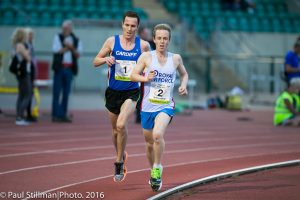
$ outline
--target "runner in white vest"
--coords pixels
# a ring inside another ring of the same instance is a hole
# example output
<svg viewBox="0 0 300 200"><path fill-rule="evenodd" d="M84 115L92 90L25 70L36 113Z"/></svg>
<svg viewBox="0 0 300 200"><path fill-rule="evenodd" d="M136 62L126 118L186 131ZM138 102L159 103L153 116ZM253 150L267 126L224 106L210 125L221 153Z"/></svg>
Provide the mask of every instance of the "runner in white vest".
<svg viewBox="0 0 300 200"><path fill-rule="evenodd" d="M138 60L137 65L133 70L130 77L131 81L141 82L142 97L141 110L141 121L143 132L147 145L147 156L151 169L151 176L150 180L151 188L155 191L159 191L162 186L162 168L161 160L165 145L164 136L166 129L174 114L174 108L175 104L173 98L173 92L176 75L177 70L179 73L181 82L178 91L180 95L187 95L187 89L188 75L184 66L180 55L171 53L167 51L171 36L171 29L169 25L165 24L159 24L154 27L153 34L153 38L157 50L143 53Z"/></svg>

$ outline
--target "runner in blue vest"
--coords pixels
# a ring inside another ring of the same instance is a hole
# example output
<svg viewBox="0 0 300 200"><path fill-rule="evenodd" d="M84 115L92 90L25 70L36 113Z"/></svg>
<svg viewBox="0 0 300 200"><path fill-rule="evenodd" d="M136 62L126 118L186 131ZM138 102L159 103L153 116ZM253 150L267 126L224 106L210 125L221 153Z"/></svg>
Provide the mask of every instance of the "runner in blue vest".
<svg viewBox="0 0 300 200"><path fill-rule="evenodd" d="M171 28L166 24L159 24L154 27L153 34L153 39L156 45L156 51L146 52L142 54L138 61L137 66L133 71L131 75L131 81L142 82L141 122L146 143L147 143L147 151L146 151L151 170L150 184L153 191L159 191L162 186L162 174L163 168L161 162L163 153L165 146L164 135L168 125L173 117L175 104L173 98L173 92L176 76L176 72L178 71L180 78L180 84L178 91L180 95L187 95L188 74L184 66L180 55L171 53L167 51L171 36Z"/></svg>
<svg viewBox="0 0 300 200"><path fill-rule="evenodd" d="M107 64L109 68L108 76L109 80L108 87L105 93L106 106L112 126L112 136L117 155L116 154L114 182L120 182L124 180L127 172L127 169L124 163L127 161L128 155L125 150L127 139L127 126L129 117L132 115L135 109L137 100L139 99L140 93L139 84L135 82L131 82L129 77L133 69L135 68L137 60L142 53L150 50L149 43L136 36L136 33L139 25L140 19L136 12L128 11L123 15L122 26L122 35L117 35L109 37L105 42L97 55L94 59L93 63L95 67Z"/></svg>

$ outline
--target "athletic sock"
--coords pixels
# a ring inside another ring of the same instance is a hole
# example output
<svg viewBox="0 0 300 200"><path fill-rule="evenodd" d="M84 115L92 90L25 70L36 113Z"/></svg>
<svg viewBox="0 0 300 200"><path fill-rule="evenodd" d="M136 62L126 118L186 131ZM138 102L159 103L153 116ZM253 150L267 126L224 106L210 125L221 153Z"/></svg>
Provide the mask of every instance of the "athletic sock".
<svg viewBox="0 0 300 200"><path fill-rule="evenodd" d="M153 168L158 168L162 169L162 165L160 164L158 164L154 163Z"/></svg>

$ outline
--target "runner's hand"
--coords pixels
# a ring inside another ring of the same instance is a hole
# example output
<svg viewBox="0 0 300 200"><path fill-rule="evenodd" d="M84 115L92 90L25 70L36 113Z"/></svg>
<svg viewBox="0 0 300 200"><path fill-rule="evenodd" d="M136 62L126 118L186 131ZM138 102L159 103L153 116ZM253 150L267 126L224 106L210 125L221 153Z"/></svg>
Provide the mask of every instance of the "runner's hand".
<svg viewBox="0 0 300 200"><path fill-rule="evenodd" d="M189 94L188 93L187 88L185 87L180 86L178 89L178 91L181 96Z"/></svg>
<svg viewBox="0 0 300 200"><path fill-rule="evenodd" d="M146 82L152 81L153 80L155 76L155 72L153 71L152 71L148 74L147 79L148 81Z"/></svg>
<svg viewBox="0 0 300 200"><path fill-rule="evenodd" d="M110 57L105 57L106 64L110 67L114 64L115 64L115 58L112 56L108 56Z"/></svg>

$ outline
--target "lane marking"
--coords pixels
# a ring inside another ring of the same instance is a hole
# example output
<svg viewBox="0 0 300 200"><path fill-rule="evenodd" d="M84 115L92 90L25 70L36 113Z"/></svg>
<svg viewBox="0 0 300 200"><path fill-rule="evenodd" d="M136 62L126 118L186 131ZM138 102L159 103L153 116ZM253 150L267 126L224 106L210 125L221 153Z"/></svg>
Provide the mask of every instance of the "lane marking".
<svg viewBox="0 0 300 200"><path fill-rule="evenodd" d="M176 167L186 165L198 164L201 163L219 161L235 159L244 158L248 158L258 156L262 156L269 155L271 154L250 154L252 155L245 156L241 156L223 157L211 159L208 159L199 161L185 162L178 163L166 165L164 165L164 168ZM108 175L104 176L98 177L95 178L77 182L65 185L50 189L46 191L41 192L41 194L44 194L52 192L66 188L75 186L91 182L98 181L104 179L113 177L113 175ZM150 169L149 168L146 168L142 169L130 171L129 170L128 174L132 174L146 171L150 171ZM21 200L30 200L27 198L25 198Z"/></svg>
<svg viewBox="0 0 300 200"><path fill-rule="evenodd" d="M47 154L64 152L75 151L79 151L92 150L110 148L114 146L112 145L103 145L101 146L97 145L99 146L79 147L60 149L52 149L40 151L35 151L19 153L6 154L0 155L0 159L3 158L13 157L22 156L26 156L42 154ZM260 137L254 136L244 136L246 137L232 138L228 139L227 137L225 138L201 139L182 140L178 141L179 140L168 141L167 144L173 144L188 143L201 142L205 142L210 141L208 142L217 141L222 141L231 140L229 141L238 140L258 139L274 139L274 136L264 136ZM138 146L142 146L146 144L144 142L142 143L129 144L126 146L132 146L130 147ZM111 137L108 138L111 139Z"/></svg>
<svg viewBox="0 0 300 200"><path fill-rule="evenodd" d="M165 151L164 155L165 154L182 153L200 151L217 150L236 149L240 148L259 147L264 146L262 147L269 146L274 146L291 145L293 144L297 145L300 143L296 142L288 142L290 143L285 143L261 144L241 145L234 145L219 147L209 147L203 148L185 149L179 150ZM47 168L64 166L92 162L114 159L115 159L115 156L111 156L107 157L98 158L82 160L54 164L42 165L31 167L23 168L12 170L0 172L0 175L4 175L14 173L27 171ZM135 157L144 156L147 154L143 153L139 153L141 154L131 154L130 157ZM288 151L291 152L291 151L292 150ZM295 151L296 150L292 151L295 152Z"/></svg>
<svg viewBox="0 0 300 200"><path fill-rule="evenodd" d="M105 139L110 139L111 141L111 135L106 135L108 136L98 137L92 137L88 138L86 137L82 138L68 139L59 139L55 140L39 141L17 142L13 142L0 144L0 147L14 146L25 145L40 144L50 144L55 143L53 144L60 143L69 142L86 141L92 140L93 141L96 139L100 140ZM138 135L131 135L130 138L143 138L142 134ZM188 134L183 136L186 136L184 137L191 136L199 136L200 134ZM210 133L204 133L200 135L210 135ZM177 135L172 135L175 136Z"/></svg>
<svg viewBox="0 0 300 200"><path fill-rule="evenodd" d="M14 142L2 144L0 144L0 147L15 146L23 145L44 144L58 143L71 142L89 141L92 140L92 141L96 140L107 139L111 139L111 137L107 136L103 137L100 137L102 138L96 137L87 138L69 139L61 139L53 140L43 141L39 141L21 142Z"/></svg>
<svg viewBox="0 0 300 200"><path fill-rule="evenodd" d="M68 129L64 130L63 133L57 133L57 127L50 124L50 126L44 127L42 128L50 128L50 130L48 129L46 133L39 130L35 130L34 132L26 132L26 134L22 133L11 133L7 134L7 130L3 131L2 132L3 129L0 130L0 139L17 139L34 137L35 138L39 138L52 136L56 136L63 137L77 135L75 136L82 135L82 130L77 130L77 126L81 128L83 127L79 125L78 125L73 129L72 130ZM108 135L111 135L111 125L106 125L104 126L100 124L101 125L91 125L92 127L89 126L89 130L88 134L95 134L99 135L100 130L108 130ZM142 135L140 127L131 127L129 131L137 135ZM195 133L191 134L187 134L190 135L209 135L213 133L211 131L203 130L203 131ZM177 133L181 133L181 131L177 129L173 129L168 132ZM11 132L11 126L9 126L10 130ZM37 129L39 128L38 126Z"/></svg>
<svg viewBox="0 0 300 200"><path fill-rule="evenodd" d="M194 181L183 184L173 188L167 190L149 198L146 200L158 200L169 196L180 191L182 191L196 186L205 184L209 182L210 183L213 181L217 181L223 179L229 178L235 176L243 175L249 173L276 168L289 166L296 165L300 164L300 160L289 160L289 161L274 163L247 168L232 171L218 174L199 179Z"/></svg>
<svg viewBox="0 0 300 200"><path fill-rule="evenodd" d="M35 128L39 130L36 130L33 132L19 133L21 132L15 133L11 133L7 134L7 130L3 131L2 130L4 129L1 129L0 134L0 139L17 139L34 137L35 138L39 138L53 136L59 136L63 137L68 136L81 136L82 134L82 130L78 130L77 127L73 129L69 129L63 130L63 133L61 133L57 132L57 128L62 128L59 126L53 126L51 123L50 126L38 127ZM108 132L110 135L111 131L111 125L106 125L104 126L100 124L101 125L90 125L89 130L88 134L91 135L91 134L95 134L99 135L99 131L105 129L109 130ZM131 131L140 131L141 129L136 127L135 128L131 128ZM47 129L47 132L41 132L39 129L42 129L40 128ZM9 130L11 131L12 126L8 126ZM80 126L78 125L74 125L73 123L74 126Z"/></svg>

